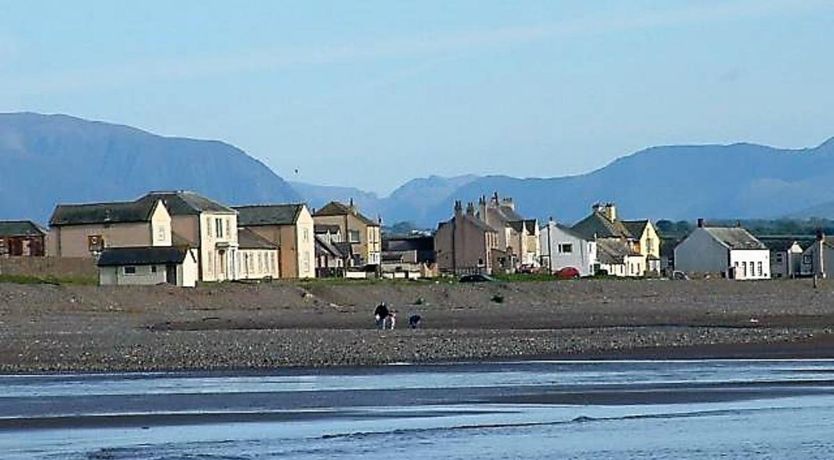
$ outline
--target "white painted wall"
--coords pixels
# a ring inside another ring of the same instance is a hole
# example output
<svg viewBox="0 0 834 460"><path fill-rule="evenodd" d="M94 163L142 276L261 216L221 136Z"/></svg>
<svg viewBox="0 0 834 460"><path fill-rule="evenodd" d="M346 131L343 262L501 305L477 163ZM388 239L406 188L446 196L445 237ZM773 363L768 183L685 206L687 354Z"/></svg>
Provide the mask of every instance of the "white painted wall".
<svg viewBox="0 0 834 460"><path fill-rule="evenodd" d="M539 245L542 253L545 257L542 263L544 268L548 267L548 258L552 272L568 267L573 267L579 270L581 276L593 275L593 268L597 261L596 248L595 242L582 239L566 232L560 228L553 222L548 222L541 230L539 234ZM571 244L571 252L560 251L560 245Z"/></svg>
<svg viewBox="0 0 834 460"><path fill-rule="evenodd" d="M765 248L760 250L734 250L730 251L730 258L731 264L735 269L735 279L744 280L770 279L770 251Z"/></svg>

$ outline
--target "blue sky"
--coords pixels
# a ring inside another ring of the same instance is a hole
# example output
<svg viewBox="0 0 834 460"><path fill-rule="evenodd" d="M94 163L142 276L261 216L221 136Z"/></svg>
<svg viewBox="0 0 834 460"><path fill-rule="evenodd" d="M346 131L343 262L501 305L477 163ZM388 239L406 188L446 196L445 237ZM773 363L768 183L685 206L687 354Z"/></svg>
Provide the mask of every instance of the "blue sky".
<svg viewBox="0 0 834 460"><path fill-rule="evenodd" d="M430 175L487 174L548 177L587 172L627 153L658 144L756 142L783 147L811 147L834 135L834 0L646 1L316 1L160 1L122 2L0 1L0 111L62 113L131 125L160 134L223 140L239 146L287 179L358 187L384 193L411 178Z"/></svg>

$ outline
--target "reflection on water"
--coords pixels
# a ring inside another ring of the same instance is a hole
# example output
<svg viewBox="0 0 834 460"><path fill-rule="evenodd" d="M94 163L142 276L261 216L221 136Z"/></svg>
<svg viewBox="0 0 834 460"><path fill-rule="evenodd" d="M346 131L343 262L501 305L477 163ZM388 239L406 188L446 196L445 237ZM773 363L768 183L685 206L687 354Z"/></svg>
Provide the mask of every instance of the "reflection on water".
<svg viewBox="0 0 834 460"><path fill-rule="evenodd" d="M834 412L834 360L768 361L705 360L699 361L541 362L415 366L320 371L298 370L256 375L132 374L0 377L0 451L3 459L101 459L420 458L662 458L834 458L834 444L830 435Z"/></svg>

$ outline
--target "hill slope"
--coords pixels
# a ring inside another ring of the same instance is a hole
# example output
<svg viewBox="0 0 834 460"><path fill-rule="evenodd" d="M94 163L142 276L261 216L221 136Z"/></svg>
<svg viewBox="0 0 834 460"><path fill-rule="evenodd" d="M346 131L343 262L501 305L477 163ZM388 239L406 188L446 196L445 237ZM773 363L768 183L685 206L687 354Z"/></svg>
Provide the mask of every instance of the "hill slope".
<svg viewBox="0 0 834 460"><path fill-rule="evenodd" d="M252 203L295 201L301 199L289 185L266 166L235 147L221 142L157 136L131 127L84 120L64 115L45 115L30 113L0 114L0 201L0 218L30 218L45 223L57 202L79 202L133 199L151 190L174 189L190 189L229 205Z"/></svg>

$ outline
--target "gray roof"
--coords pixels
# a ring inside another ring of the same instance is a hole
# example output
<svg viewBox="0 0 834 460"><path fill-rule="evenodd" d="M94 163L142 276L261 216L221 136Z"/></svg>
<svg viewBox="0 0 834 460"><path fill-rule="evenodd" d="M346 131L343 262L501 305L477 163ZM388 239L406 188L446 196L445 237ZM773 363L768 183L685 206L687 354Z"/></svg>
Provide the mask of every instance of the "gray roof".
<svg viewBox="0 0 834 460"><path fill-rule="evenodd" d="M638 239L641 237L646 227L648 226L649 222L648 220L633 220L629 221L621 221L622 224L633 238Z"/></svg>
<svg viewBox="0 0 834 460"><path fill-rule="evenodd" d="M98 266L152 265L179 264L183 262L188 253L188 248L182 247L132 247L130 248L107 248L101 254L97 262Z"/></svg>
<svg viewBox="0 0 834 460"><path fill-rule="evenodd" d="M751 234L745 229L741 227L702 227L711 235L720 242L729 248L734 250L753 249L768 249L765 245Z"/></svg>
<svg viewBox="0 0 834 460"><path fill-rule="evenodd" d="M346 256L340 249L336 244L329 242L325 237L320 235L315 235L315 248L317 253L325 252L330 254L335 257L344 257Z"/></svg>
<svg viewBox="0 0 834 460"><path fill-rule="evenodd" d="M600 262L607 264L620 264L624 262L626 256L639 256L640 254L633 251L629 245L624 240L609 238L605 238L597 240L597 256Z"/></svg>
<svg viewBox="0 0 834 460"><path fill-rule="evenodd" d="M353 215L366 225L373 226L379 226L379 223L366 217L357 211L356 209L342 203L336 201L332 201L315 212L313 216L332 216Z"/></svg>
<svg viewBox="0 0 834 460"><path fill-rule="evenodd" d="M277 245L255 233L254 231L244 228L238 228L238 244L240 249L278 249L278 245Z"/></svg>
<svg viewBox="0 0 834 460"><path fill-rule="evenodd" d="M327 233L341 233L341 226L334 224L314 224L314 233L318 234Z"/></svg>
<svg viewBox="0 0 834 460"><path fill-rule="evenodd" d="M163 200L171 216L188 215L197 215L203 212L222 213L227 213L234 214L235 210L212 200L195 192L189 191L155 191L149 193L138 200L136 202Z"/></svg>
<svg viewBox="0 0 834 460"><path fill-rule="evenodd" d="M47 232L47 231L34 222L27 220L22 220L18 221L0 221L0 236L44 236Z"/></svg>
<svg viewBox="0 0 834 460"><path fill-rule="evenodd" d="M49 222L51 226L76 225L107 223L148 222L157 202L153 199L134 202L114 202L79 204L59 204L54 211Z"/></svg>
<svg viewBox="0 0 834 460"><path fill-rule="evenodd" d="M600 238L632 238L631 234L622 222L618 220L611 221L601 213L597 211L593 211L589 216L575 224L572 228L575 232L587 239Z"/></svg>
<svg viewBox="0 0 834 460"><path fill-rule="evenodd" d="M577 232L570 227L556 222L555 226L567 234L576 238L581 239L587 241L593 241L593 238L587 238L583 235Z"/></svg>
<svg viewBox="0 0 834 460"><path fill-rule="evenodd" d="M460 218L474 226L483 232L487 232L498 233L494 228L475 217L465 213L458 216L453 217L451 220L443 222L439 224L438 228L442 227L446 225L450 225L454 219Z"/></svg>
<svg viewBox="0 0 834 460"><path fill-rule="evenodd" d="M803 250L809 247L816 239L816 237L812 235L769 235L767 236L757 236L758 240L762 242L766 247L772 251L781 252L787 251L794 243L798 243Z"/></svg>
<svg viewBox="0 0 834 460"><path fill-rule="evenodd" d="M255 205L234 207L238 212L238 226L244 226L277 225L291 225L296 223L301 212L305 206L304 204L279 204L275 205Z"/></svg>

